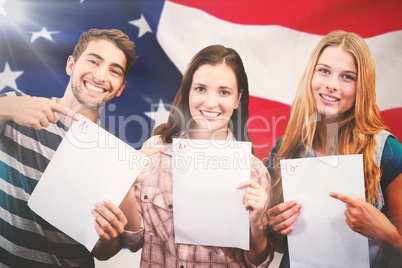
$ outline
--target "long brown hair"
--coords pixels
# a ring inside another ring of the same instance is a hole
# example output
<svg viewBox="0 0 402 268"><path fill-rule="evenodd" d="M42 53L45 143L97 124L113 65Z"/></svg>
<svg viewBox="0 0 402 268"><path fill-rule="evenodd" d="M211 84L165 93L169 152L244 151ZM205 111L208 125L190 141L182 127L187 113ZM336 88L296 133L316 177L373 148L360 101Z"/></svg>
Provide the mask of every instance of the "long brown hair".
<svg viewBox="0 0 402 268"><path fill-rule="evenodd" d="M177 136L183 131L187 130L189 122L192 122L192 117L189 108L189 94L194 74L199 67L205 64L215 65L223 63L234 71L237 81L237 91L242 93L238 108L233 113L229 123L229 127L237 140L242 141L248 141L247 122L249 115L248 107L249 99L248 79L241 59L239 55L234 49L225 47L221 45L211 45L201 50L192 58L184 74L181 86L176 95L171 107L168 122L157 126L152 134L157 135L161 135L163 141L171 144L173 137Z"/></svg>
<svg viewBox="0 0 402 268"><path fill-rule="evenodd" d="M292 105L290 118L286 128L282 144L278 152L275 167L276 178L273 179L273 189L276 199L274 203L277 204L283 201L281 178L279 164L280 159L287 159L305 157L313 146L313 142L317 129L317 123L320 119L311 90L311 80L318 60L324 49L329 46L340 46L354 57L357 70L356 97L354 105L346 112L340 116L338 126L337 137L332 137L333 147L330 154L334 155L363 154L365 179L366 200L373 203L379 198L378 191L378 183L381 177L380 167L375 164L373 156L377 145L373 135L381 130L389 128L383 124L379 109L376 104L375 83L375 65L368 47L364 40L358 34L338 30L330 33L322 39L313 51L310 57L306 68L299 84L295 99Z"/></svg>

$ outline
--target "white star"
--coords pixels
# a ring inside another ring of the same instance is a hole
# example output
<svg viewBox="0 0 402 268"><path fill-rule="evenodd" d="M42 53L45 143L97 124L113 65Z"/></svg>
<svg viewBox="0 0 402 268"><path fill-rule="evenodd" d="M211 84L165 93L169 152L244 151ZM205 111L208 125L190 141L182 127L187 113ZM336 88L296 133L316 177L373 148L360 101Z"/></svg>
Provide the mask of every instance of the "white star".
<svg viewBox="0 0 402 268"><path fill-rule="evenodd" d="M11 70L9 65L7 61L5 64L4 70L1 74L0 72L0 91L1 91L7 86L8 86L14 89L18 89L16 83L16 79L24 72L22 71L13 71Z"/></svg>
<svg viewBox="0 0 402 268"><path fill-rule="evenodd" d="M166 110L165 106L162 101L161 99L158 105L153 104L151 108L151 112L145 112L144 114L149 117L154 121L153 130L156 126L160 126L159 125L167 122L169 115L169 110Z"/></svg>
<svg viewBox="0 0 402 268"><path fill-rule="evenodd" d="M0 0L0 15L2 15L7 16L6 12L4 8L4 3L5 5L6 0Z"/></svg>
<svg viewBox="0 0 402 268"><path fill-rule="evenodd" d="M84 1L85 0L80 0L80 3L83 3Z"/></svg>
<svg viewBox="0 0 402 268"><path fill-rule="evenodd" d="M141 15L140 19L136 20L129 21L129 23L133 25L138 27L139 29L138 39L139 38L141 37L148 32L151 32L152 34L152 31L150 27L142 14Z"/></svg>
<svg viewBox="0 0 402 268"><path fill-rule="evenodd" d="M49 40L53 41L51 34L56 34L60 32L56 31L50 31L49 33L45 27L39 32L32 32L31 43L32 43L37 39L41 37L45 38Z"/></svg>

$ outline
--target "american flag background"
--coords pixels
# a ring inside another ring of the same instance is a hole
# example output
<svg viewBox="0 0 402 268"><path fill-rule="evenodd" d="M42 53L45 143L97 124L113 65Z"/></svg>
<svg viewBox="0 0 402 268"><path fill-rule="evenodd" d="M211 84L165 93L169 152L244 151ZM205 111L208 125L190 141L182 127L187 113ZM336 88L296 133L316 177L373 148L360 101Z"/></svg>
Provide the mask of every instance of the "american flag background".
<svg viewBox="0 0 402 268"><path fill-rule="evenodd" d="M273 145L284 132L298 83L311 52L320 39L332 30L339 29L358 33L365 39L372 53L377 69L377 102L385 122L400 141L402 137L402 91L400 86L402 67L402 0L282 0L72 0L0 0L0 93L17 89L32 96L62 97L69 78L65 71L66 62L82 32L94 28L116 28L122 30L135 42L138 59L129 76L127 84L121 96L113 100L103 111L100 118L117 136L137 149L148 139L155 126L166 121L171 103L180 85L183 73L192 56L207 45L220 44L233 48L238 51L244 62L250 85L250 116L249 129L256 156L265 162Z"/></svg>
<svg viewBox="0 0 402 268"><path fill-rule="evenodd" d="M257 0L59 0L0 0L0 92L18 89L31 96L62 97L69 78L65 71L67 57L71 54L81 33L92 28L116 28L126 32L135 43L137 53L140 57L133 68L122 96L113 100L101 115L101 120L119 137L137 149L147 140L155 126L166 121L170 105L180 85L183 73L191 57L202 48L211 44L221 44L236 49L242 57L249 77L251 99L249 129L255 153L264 163L273 145L284 132L299 80L312 50L321 38L332 30L341 29L358 33L365 39L370 48L377 67L377 102L385 122L397 137L402 138L402 93L400 89L400 73L402 69L402 0L351 0L347 1L333 0L326 1L312 0L303 1L291 0L279 1Z"/></svg>

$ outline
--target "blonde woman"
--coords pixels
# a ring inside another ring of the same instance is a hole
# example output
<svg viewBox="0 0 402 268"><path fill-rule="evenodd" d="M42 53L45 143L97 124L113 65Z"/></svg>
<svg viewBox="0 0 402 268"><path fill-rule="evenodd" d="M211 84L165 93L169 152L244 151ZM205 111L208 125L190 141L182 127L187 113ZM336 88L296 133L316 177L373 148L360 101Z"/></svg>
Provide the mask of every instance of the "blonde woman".
<svg viewBox="0 0 402 268"><path fill-rule="evenodd" d="M291 111L290 118L284 136L280 138L274 147L266 164L272 176L274 202L272 208L267 212L270 231L276 238L274 245L277 252L286 251L280 267L289 267L289 259L285 236L294 230L296 220L302 211L301 206L294 201L283 203L283 199L279 163L279 159L335 155L363 154L364 164L366 201L356 199L336 193L329 194L346 204L345 218L347 223L351 229L369 238L370 267L396 267L401 264L402 246L402 146L383 123L376 103L375 88L375 66L369 48L359 35L342 31L333 31L322 39L312 53L300 83Z"/></svg>

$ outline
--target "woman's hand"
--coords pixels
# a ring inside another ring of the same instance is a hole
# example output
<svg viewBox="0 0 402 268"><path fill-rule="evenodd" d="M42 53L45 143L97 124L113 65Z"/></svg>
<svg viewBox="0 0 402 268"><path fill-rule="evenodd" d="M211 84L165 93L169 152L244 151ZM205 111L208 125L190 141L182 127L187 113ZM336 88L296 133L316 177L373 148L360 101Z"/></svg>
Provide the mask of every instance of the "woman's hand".
<svg viewBox="0 0 402 268"><path fill-rule="evenodd" d="M243 203L246 209L251 212L249 218L251 227L255 226L259 224L262 224L261 220L263 217L268 204L268 196L265 189L261 185L256 182L252 180L247 180L239 184L238 189L245 187L249 187L245 191L243 198Z"/></svg>
<svg viewBox="0 0 402 268"><path fill-rule="evenodd" d="M243 203L245 207L249 212L250 232L251 233L250 240L250 249L247 253L249 261L256 265L257 265L264 261L267 257L270 249L268 241L266 234L266 227L263 222L263 218L268 205L268 195L265 189L258 183L252 180L247 180L239 184L238 189L245 187L247 187L243 195Z"/></svg>
<svg viewBox="0 0 402 268"><path fill-rule="evenodd" d="M270 230L283 235L287 235L294 230L295 222L300 214L301 205L294 201L288 201L288 202L280 204L272 208L267 211L268 222Z"/></svg>
<svg viewBox="0 0 402 268"><path fill-rule="evenodd" d="M344 195L337 193L331 192L330 196L343 202L346 204L345 217L346 215L346 222L350 228L354 231L374 240L379 244L387 240L387 238L397 236L399 235L398 231L395 226L391 223L385 215L371 204L359 199L357 199Z"/></svg>

